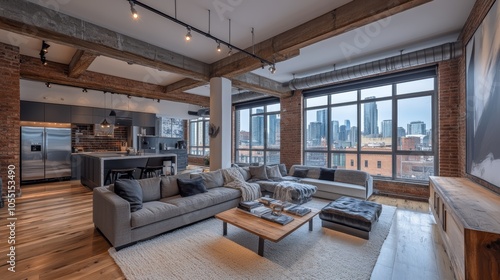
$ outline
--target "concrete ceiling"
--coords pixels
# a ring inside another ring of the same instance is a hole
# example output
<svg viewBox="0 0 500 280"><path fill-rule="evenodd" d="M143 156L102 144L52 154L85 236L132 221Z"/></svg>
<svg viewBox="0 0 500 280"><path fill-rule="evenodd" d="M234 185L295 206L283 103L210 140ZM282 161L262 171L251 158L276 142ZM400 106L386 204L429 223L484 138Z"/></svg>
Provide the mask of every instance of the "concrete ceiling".
<svg viewBox="0 0 500 280"><path fill-rule="evenodd" d="M404 52L408 52L456 40L470 12L475 1L471 0L435 0L428 3L309 46L301 49L299 56L276 64L277 72L273 75L266 69L257 69L252 73L280 82L290 81L294 76L298 78L314 74L391 56ZM248 1L238 0L216 0L212 1L194 0L177 1L177 18L201 30L208 31L208 10L211 10L210 30L211 34L223 40L229 41L229 19L231 19L231 43L241 48L252 47L251 27L255 29L255 43L258 43L326 13L349 2L345 0L326 1L322 0L301 1L297 0L275 0L271 1L257 0ZM121 0L100 1L96 0L80 1L59 0L50 2L46 7L95 24L206 63L212 63L227 56L227 48L220 53L216 52L216 42L193 32L193 41L187 42L183 39L186 33L185 28L136 6L140 20L131 19L129 1ZM88 70L100 73L161 85L167 85L183 79L181 75L137 65L130 65L125 62L107 57L99 56L93 61ZM0 41L20 47L21 54L38 57L42 38L29 37L0 30ZM77 49L48 41L51 46L47 55L49 61L68 64ZM170 15L175 16L174 1L142 0L147 4ZM209 86L203 86L186 91L195 94L209 96ZM28 0L43 6L46 1Z"/></svg>

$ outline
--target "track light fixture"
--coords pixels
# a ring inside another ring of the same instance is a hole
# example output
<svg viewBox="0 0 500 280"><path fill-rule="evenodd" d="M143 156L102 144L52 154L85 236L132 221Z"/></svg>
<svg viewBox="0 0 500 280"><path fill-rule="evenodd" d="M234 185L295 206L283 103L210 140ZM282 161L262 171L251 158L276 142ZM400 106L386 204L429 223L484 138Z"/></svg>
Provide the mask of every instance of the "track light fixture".
<svg viewBox="0 0 500 280"><path fill-rule="evenodd" d="M43 65L47 65L47 63L46 59L45 54L48 53L48 48L51 46L44 41L42 41L42 44L41 49L39 54L40 56L41 61Z"/></svg>
<svg viewBox="0 0 500 280"><path fill-rule="evenodd" d="M245 50L231 44L229 38L229 42L220 39L210 34L210 9L209 12L209 22L208 33L204 31L194 27L180 20L175 17L171 16L152 7L137 0L127 0L130 4L133 18L137 18L138 17L137 13L134 7L137 5L149 11L165 18L188 29L185 37L186 41L190 41L192 37L191 35L191 31L195 32L213 40L217 42L217 51L220 52L221 50L220 44L226 45L230 49L228 54L232 54L232 50L236 50L249 56L255 59L260 60L263 65L262 67L267 66L265 65L271 66L270 70L276 71L275 63L270 61L255 54L255 51L251 52ZM253 41L253 27L252 29L252 40L253 48L255 48ZM174 13L177 13L176 8ZM231 22L228 24L231 25ZM231 34L231 31L228 33Z"/></svg>
<svg viewBox="0 0 500 280"><path fill-rule="evenodd" d="M157 99L157 102L160 103L160 99Z"/></svg>
<svg viewBox="0 0 500 280"><path fill-rule="evenodd" d="M45 84L47 88L51 88L52 86L50 82L46 82Z"/></svg>
<svg viewBox="0 0 500 280"><path fill-rule="evenodd" d="M186 41L190 41L192 37L191 33L191 29L188 25L187 29L187 33L185 37Z"/></svg>
<svg viewBox="0 0 500 280"><path fill-rule="evenodd" d="M82 92L87 93L88 91L85 87L84 89L83 87Z"/></svg>
<svg viewBox="0 0 500 280"><path fill-rule="evenodd" d="M231 56L232 54L232 47L229 47L228 56Z"/></svg>
<svg viewBox="0 0 500 280"><path fill-rule="evenodd" d="M271 71L271 74L275 74L276 70L274 63L273 66L272 64L269 68L270 73Z"/></svg>
<svg viewBox="0 0 500 280"><path fill-rule="evenodd" d="M135 5L133 1L129 1L130 5L130 7L133 19L138 19L139 16L135 8L134 9L134 5Z"/></svg>

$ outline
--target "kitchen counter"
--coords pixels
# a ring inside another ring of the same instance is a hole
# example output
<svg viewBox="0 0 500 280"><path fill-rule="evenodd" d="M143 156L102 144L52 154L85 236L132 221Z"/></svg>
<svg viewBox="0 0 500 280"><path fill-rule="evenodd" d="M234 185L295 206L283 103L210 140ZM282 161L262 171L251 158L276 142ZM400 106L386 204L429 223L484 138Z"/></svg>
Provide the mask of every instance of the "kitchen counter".
<svg viewBox="0 0 500 280"><path fill-rule="evenodd" d="M174 174L177 173L177 155L174 153L152 154L128 155L122 152L96 152L94 153L76 153L80 154L82 159L81 164L81 175L80 179L82 184L90 188L102 186L110 182L105 182L109 170L121 168L137 168L134 177L139 180L140 172L138 167L145 167L149 158L164 158L163 162L165 167L164 174L166 170L170 170L170 166L173 166Z"/></svg>

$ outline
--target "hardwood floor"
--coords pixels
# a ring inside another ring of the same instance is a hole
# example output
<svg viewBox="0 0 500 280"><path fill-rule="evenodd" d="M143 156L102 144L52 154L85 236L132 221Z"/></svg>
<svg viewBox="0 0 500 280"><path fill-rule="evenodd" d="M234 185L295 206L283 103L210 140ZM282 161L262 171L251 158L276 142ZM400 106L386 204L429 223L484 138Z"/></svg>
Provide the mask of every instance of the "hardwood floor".
<svg viewBox="0 0 500 280"><path fill-rule="evenodd" d="M94 227L92 221L92 192L77 181L61 182L23 186L23 196L16 200L16 228L15 232L16 262L15 273L8 271L9 266L6 262L8 251L7 237L9 233L7 218L7 206L0 209L0 279L125 279L120 269L106 251L111 247ZM383 247L371 279L454 279L447 256L444 250L435 223L429 212L427 203L377 196L373 196L371 200L386 204L397 206L398 210L389 235Z"/></svg>

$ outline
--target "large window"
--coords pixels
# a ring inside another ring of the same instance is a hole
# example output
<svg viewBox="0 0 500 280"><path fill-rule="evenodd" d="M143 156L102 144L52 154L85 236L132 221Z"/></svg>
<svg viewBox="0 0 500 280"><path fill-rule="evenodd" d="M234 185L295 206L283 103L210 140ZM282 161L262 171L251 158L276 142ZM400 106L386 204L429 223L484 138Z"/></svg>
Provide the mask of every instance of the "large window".
<svg viewBox="0 0 500 280"><path fill-rule="evenodd" d="M236 119L235 134L235 162L249 164L256 163L275 164L280 162L280 106L279 101L272 99L271 101L267 101L251 104L236 107L235 115Z"/></svg>
<svg viewBox="0 0 500 280"><path fill-rule="evenodd" d="M189 154L194 155L198 155L203 156L209 154L209 138L208 134L209 124L209 118L197 118L199 119L190 120L189 125Z"/></svg>
<svg viewBox="0 0 500 280"><path fill-rule="evenodd" d="M314 166L364 170L377 177L399 180L412 180L425 181L436 172L437 160L433 129L435 125L434 109L436 96L436 76L434 67L401 74L392 75L344 85L305 92L304 113L305 117L304 124L304 164Z"/></svg>

